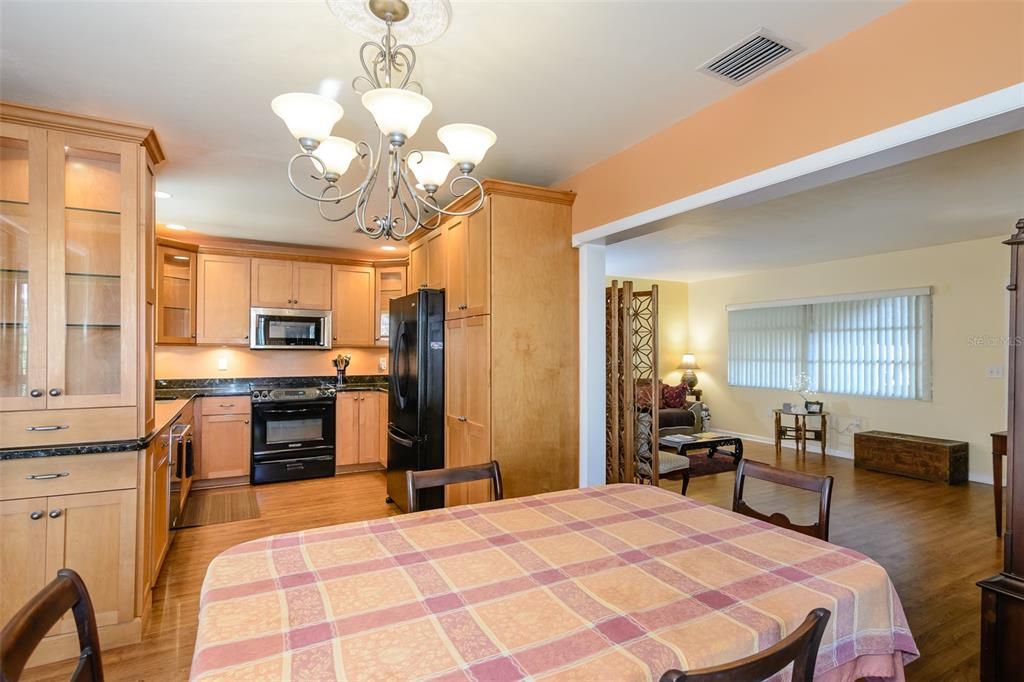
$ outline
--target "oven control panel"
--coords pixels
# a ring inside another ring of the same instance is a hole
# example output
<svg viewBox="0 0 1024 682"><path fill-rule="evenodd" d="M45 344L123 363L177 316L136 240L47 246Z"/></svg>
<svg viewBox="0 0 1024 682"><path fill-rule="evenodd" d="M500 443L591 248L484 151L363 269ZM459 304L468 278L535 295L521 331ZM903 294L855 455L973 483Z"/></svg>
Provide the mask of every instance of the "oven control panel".
<svg viewBox="0 0 1024 682"><path fill-rule="evenodd" d="M334 398L336 394L335 388L327 386L305 387L271 388L252 387L251 397L253 403L280 402L314 400L328 398Z"/></svg>

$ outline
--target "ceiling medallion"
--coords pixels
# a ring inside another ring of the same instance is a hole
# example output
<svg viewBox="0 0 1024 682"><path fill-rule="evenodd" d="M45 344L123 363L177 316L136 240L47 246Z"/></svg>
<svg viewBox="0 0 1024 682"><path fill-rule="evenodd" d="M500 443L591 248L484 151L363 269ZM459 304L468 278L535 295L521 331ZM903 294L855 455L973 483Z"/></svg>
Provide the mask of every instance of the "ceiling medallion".
<svg viewBox="0 0 1024 682"><path fill-rule="evenodd" d="M270 105L302 147L289 161L288 176L292 187L303 196L317 202L321 217L334 223L354 216L357 230L374 239L404 240L420 228L436 229L443 215L467 216L481 209L484 200L482 184L470 174L496 140L494 132L479 125L460 123L445 125L436 133L448 152L413 150L404 155L401 151L433 107L419 83L410 79L416 64L416 54L410 44L422 44L443 35L451 15L447 0L326 0L331 10L358 34L384 28L383 38L362 44L359 52L364 74L353 79L353 88L362 95L362 104L374 117L379 133L375 152L366 141L354 142L330 134L344 111L335 100L316 94L292 93L276 96ZM449 212L440 207L435 195L457 165L460 173L448 183L448 189L457 198L476 191L479 197L467 211ZM361 184L346 193L337 184L357 157L367 171ZM367 206L379 180L386 181L387 213L367 217ZM312 166L311 179L323 183L315 195L299 187L295 178L298 164ZM329 215L328 210L354 197L354 204L341 215ZM397 25L406 42L398 43L394 30Z"/></svg>

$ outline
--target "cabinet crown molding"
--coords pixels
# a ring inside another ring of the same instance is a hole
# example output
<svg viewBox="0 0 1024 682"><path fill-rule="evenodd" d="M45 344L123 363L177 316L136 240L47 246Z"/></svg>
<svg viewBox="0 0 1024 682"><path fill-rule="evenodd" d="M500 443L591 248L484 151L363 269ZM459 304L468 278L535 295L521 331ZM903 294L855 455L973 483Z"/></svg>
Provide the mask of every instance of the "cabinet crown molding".
<svg viewBox="0 0 1024 682"><path fill-rule="evenodd" d="M0 120L24 125L39 126L69 132L96 135L135 143L144 146L155 166L167 159L155 132L152 128L135 124L64 112L45 108L0 101Z"/></svg>

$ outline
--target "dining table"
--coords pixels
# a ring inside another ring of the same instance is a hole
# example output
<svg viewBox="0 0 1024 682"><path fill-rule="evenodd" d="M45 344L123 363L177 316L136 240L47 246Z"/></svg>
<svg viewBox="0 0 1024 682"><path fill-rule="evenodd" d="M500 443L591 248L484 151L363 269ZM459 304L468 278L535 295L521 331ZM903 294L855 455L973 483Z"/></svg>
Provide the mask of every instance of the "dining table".
<svg viewBox="0 0 1024 682"><path fill-rule="evenodd" d="M270 536L231 547L211 561L203 584L191 679L356 680L651 680L670 669L691 670L727 663L770 647L798 627L812 609L823 607L832 612L817 657L815 679L824 682L870 678L904 680L904 667L919 655L894 585L881 565L857 551L784 529L653 486L613 484L436 510Z"/></svg>

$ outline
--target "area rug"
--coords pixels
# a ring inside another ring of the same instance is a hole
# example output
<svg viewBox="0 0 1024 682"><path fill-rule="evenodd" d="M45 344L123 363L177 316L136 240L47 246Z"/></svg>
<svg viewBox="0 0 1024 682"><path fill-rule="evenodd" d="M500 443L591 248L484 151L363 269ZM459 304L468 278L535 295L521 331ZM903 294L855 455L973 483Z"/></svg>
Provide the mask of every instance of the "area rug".
<svg viewBox="0 0 1024 682"><path fill-rule="evenodd" d="M259 508L254 491L250 487L229 489L193 491L188 498L185 511L177 529L256 519L260 516Z"/></svg>

